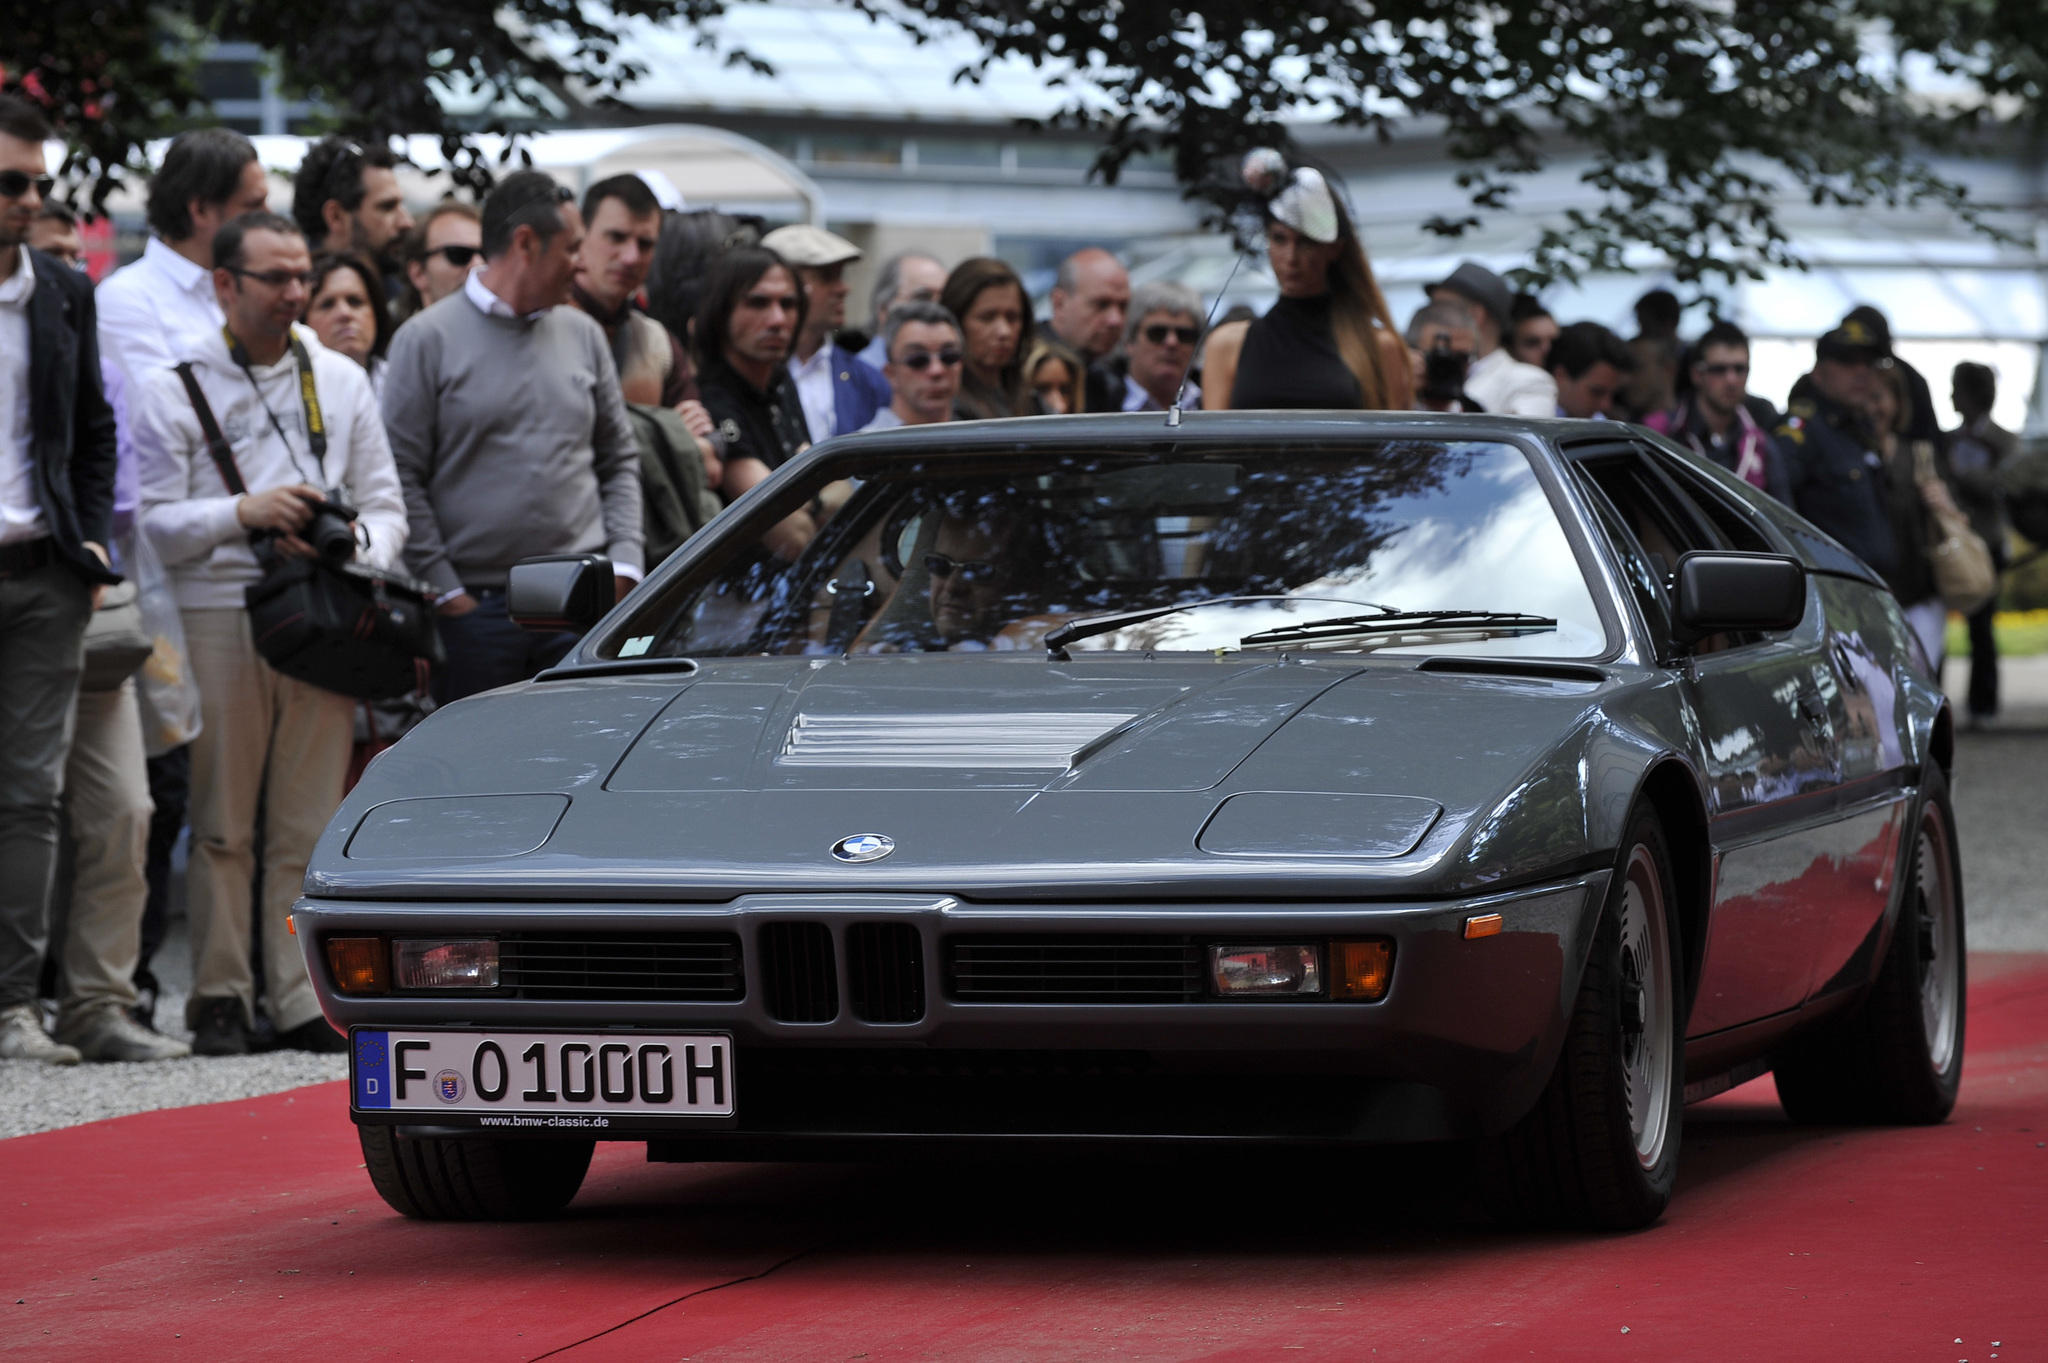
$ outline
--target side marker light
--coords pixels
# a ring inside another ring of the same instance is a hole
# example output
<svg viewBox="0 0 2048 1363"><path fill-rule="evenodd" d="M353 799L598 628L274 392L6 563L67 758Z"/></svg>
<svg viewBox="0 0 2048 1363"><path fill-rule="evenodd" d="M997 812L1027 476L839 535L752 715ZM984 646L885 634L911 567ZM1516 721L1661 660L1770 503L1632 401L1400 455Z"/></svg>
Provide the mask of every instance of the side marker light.
<svg viewBox="0 0 2048 1363"><path fill-rule="evenodd" d="M1467 940L1471 940L1498 935L1504 930L1504 920L1502 915L1496 913L1470 917L1465 921L1463 935Z"/></svg>
<svg viewBox="0 0 2048 1363"><path fill-rule="evenodd" d="M1332 969L1332 997L1339 1000L1376 1001L1386 994L1391 978L1392 942L1383 939L1331 942Z"/></svg>
<svg viewBox="0 0 2048 1363"><path fill-rule="evenodd" d="M288 935L292 936L296 936L296 932L294 916L288 913L287 918L287 925Z"/></svg>

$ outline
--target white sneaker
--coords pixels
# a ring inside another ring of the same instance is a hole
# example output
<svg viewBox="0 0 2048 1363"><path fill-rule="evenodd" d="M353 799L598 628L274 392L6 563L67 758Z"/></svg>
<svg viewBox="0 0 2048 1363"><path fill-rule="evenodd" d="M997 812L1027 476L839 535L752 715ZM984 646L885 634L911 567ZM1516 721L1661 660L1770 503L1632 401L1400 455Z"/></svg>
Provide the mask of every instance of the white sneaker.
<svg viewBox="0 0 2048 1363"><path fill-rule="evenodd" d="M60 1036L88 1062L137 1062L187 1058L192 1053L190 1044L138 1026L124 1011L117 1008L97 1008L82 1017L68 1020L59 1028Z"/></svg>
<svg viewBox="0 0 2048 1363"><path fill-rule="evenodd" d="M35 1060L57 1065L79 1064L82 1057L77 1048L57 1042L48 1035L42 1024L39 1005L32 1002L0 1010L0 1059Z"/></svg>

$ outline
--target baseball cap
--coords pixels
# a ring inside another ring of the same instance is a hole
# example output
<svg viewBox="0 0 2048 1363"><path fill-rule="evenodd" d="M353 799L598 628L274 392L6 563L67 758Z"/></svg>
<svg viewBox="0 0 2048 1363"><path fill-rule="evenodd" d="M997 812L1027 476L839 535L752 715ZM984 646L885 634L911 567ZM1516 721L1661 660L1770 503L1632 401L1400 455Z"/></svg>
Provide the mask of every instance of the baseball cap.
<svg viewBox="0 0 2048 1363"><path fill-rule="evenodd" d="M1864 319L1851 315L1833 330L1820 337L1817 343L1818 359L1846 362L1883 360L1891 357L1891 343L1888 331L1870 326Z"/></svg>
<svg viewBox="0 0 2048 1363"><path fill-rule="evenodd" d="M792 224L774 230L761 239L761 245L775 252L792 265L811 268L823 268L860 259L864 253L848 240L810 224Z"/></svg>
<svg viewBox="0 0 2048 1363"><path fill-rule="evenodd" d="M1425 288L1430 292L1440 289L1454 293L1473 302L1487 310L1504 332L1510 327L1514 295L1506 282L1499 275L1477 262L1468 260L1460 263L1450 276Z"/></svg>

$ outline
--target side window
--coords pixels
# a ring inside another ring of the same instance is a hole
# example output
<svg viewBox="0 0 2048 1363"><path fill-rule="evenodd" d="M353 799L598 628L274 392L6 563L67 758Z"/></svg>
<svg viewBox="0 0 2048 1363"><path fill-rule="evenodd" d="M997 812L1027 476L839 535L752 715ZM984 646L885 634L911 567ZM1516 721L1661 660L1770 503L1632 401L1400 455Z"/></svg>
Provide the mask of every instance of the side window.
<svg viewBox="0 0 2048 1363"><path fill-rule="evenodd" d="M1614 550L1619 566L1655 642L1662 662L1669 651L1670 617L1663 576L1626 524L1620 511L1584 465L1578 465L1575 470L1583 481L1583 490L1605 537Z"/></svg>
<svg viewBox="0 0 2048 1363"><path fill-rule="evenodd" d="M1620 452L1582 460L1580 468L1606 495L1645 552L1657 566L1660 580L1667 578L1684 552L1727 547L1712 521L1638 453Z"/></svg>
<svg viewBox="0 0 2048 1363"><path fill-rule="evenodd" d="M1750 512L1736 505L1730 497L1710 486L1676 461L1650 455L1650 461L1677 486L1681 493L1703 518L1709 521L1724 540L1728 548L1743 552L1768 553L1779 552L1758 525Z"/></svg>

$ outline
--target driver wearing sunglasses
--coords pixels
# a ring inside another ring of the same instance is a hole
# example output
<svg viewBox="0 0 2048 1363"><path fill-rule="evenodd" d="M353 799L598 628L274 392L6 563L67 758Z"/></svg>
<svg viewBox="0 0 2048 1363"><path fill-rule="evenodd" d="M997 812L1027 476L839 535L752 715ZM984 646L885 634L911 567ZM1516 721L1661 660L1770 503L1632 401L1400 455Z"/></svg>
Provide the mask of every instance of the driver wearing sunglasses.
<svg viewBox="0 0 2048 1363"><path fill-rule="evenodd" d="M1001 645L994 636L1024 607L1015 598L1024 578L1016 549L1021 527L1015 517L999 509L983 508L966 515L948 512L921 563L928 576L932 620L941 644L949 650L975 651Z"/></svg>
<svg viewBox="0 0 2048 1363"><path fill-rule="evenodd" d="M1157 281L1139 286L1133 297L1123 341L1128 362L1124 388L1123 411L1165 411L1175 405L1176 397L1183 408L1199 407L1200 389L1194 382L1186 382L1201 338L1203 312L1200 297L1185 286L1169 281Z"/></svg>
<svg viewBox="0 0 2048 1363"><path fill-rule="evenodd" d="M861 429L871 431L952 420L953 405L961 387L964 353L961 331L951 313L934 301L912 301L892 307L882 331L888 360L881 371L892 387L892 402Z"/></svg>

